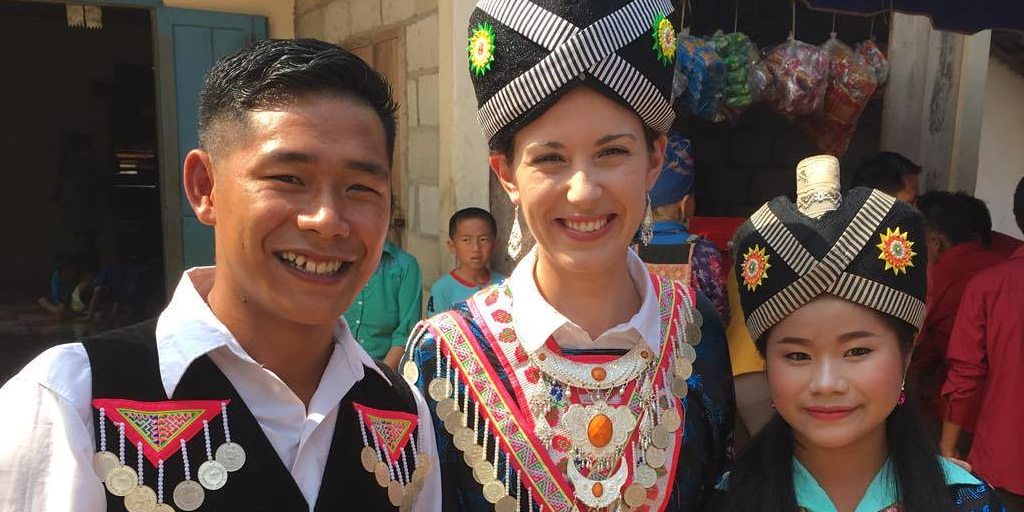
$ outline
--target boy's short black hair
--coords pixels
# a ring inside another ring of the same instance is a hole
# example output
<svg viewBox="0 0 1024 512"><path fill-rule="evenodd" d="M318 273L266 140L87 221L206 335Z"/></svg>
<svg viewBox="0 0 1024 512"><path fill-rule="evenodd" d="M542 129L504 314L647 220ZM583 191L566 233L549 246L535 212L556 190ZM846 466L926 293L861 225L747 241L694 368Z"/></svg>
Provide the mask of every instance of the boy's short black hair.
<svg viewBox="0 0 1024 512"><path fill-rule="evenodd" d="M987 207L984 202L963 192L930 191L922 195L918 201L918 208L925 219L929 230L934 231L944 236L954 245L972 241L976 241L988 246L991 240L991 218Z"/></svg>
<svg viewBox="0 0 1024 512"><path fill-rule="evenodd" d="M251 44L220 60L211 68L204 81L200 94L198 127L200 146L208 151L219 143L216 124L223 121L234 121L244 126L247 112L260 109L283 106L305 95L322 93L333 94L362 101L375 111L383 124L389 161L392 161L395 141L397 104L392 99L391 88L383 76L355 55L332 44L312 39L267 39Z"/></svg>
<svg viewBox="0 0 1024 512"><path fill-rule="evenodd" d="M496 221L491 213L484 209L476 207L469 207L458 211L449 219L449 238L454 240L459 223L465 220L473 218L483 220L489 224L493 235L497 235L497 228Z"/></svg>
<svg viewBox="0 0 1024 512"><path fill-rule="evenodd" d="M894 195L904 188L904 177L910 175L918 175L922 171L921 167L902 155L892 152L881 152L867 160L854 172L850 188L865 187L877 189L890 195Z"/></svg>
<svg viewBox="0 0 1024 512"><path fill-rule="evenodd" d="M1019 182L1018 181L1013 199L1013 210L1018 226L1022 230L1024 230L1024 176Z"/></svg>

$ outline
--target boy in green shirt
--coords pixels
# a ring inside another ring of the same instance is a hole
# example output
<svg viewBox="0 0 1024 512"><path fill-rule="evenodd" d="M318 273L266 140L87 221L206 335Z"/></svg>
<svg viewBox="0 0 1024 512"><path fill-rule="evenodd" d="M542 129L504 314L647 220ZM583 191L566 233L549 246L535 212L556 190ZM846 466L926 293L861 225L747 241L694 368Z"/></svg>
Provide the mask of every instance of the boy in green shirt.
<svg viewBox="0 0 1024 512"><path fill-rule="evenodd" d="M457 303L464 301L477 291L492 284L498 283L505 279L504 275L489 270L488 265L494 250L494 241L497 231L495 219L487 210L471 207L456 212L449 221L449 237L448 246L450 253L456 257L456 268L448 274L441 277L432 287L427 309L428 316L447 310Z"/></svg>
<svg viewBox="0 0 1024 512"><path fill-rule="evenodd" d="M421 271L416 258L387 241L385 245L380 263L370 280L344 315L354 337L368 354L375 359L381 359L391 367L396 368L401 358L405 343L412 329L421 318L422 298Z"/></svg>

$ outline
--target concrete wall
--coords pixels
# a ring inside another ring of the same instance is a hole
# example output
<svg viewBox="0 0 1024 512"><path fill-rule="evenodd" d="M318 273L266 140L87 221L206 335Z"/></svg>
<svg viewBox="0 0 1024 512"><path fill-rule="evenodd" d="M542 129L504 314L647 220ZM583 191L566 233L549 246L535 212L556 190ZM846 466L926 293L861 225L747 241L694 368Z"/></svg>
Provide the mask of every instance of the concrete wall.
<svg viewBox="0 0 1024 512"><path fill-rule="evenodd" d="M212 11L259 15L267 17L269 34L270 38L290 38L295 37L295 0L164 0L164 6L172 7Z"/></svg>
<svg viewBox="0 0 1024 512"><path fill-rule="evenodd" d="M1002 61L994 57L989 62L984 98L984 107L981 131L977 181L975 195L986 201L991 212L995 230L1020 238L1024 238L1013 217L1012 206L1012 194L1024 174L1024 77L1014 72Z"/></svg>
<svg viewBox="0 0 1024 512"><path fill-rule="evenodd" d="M439 211L439 119L438 64L439 56L438 8L436 0L296 0L295 7L296 36L321 39L354 51L373 64L391 80L395 96L400 103L398 139L396 147L396 197L400 214L407 222L398 237L403 248L418 258L421 267L425 286L429 287L447 268L449 262L441 260L442 230L446 230L447 217L441 218ZM382 56L379 50L382 41L396 40L400 50Z"/></svg>

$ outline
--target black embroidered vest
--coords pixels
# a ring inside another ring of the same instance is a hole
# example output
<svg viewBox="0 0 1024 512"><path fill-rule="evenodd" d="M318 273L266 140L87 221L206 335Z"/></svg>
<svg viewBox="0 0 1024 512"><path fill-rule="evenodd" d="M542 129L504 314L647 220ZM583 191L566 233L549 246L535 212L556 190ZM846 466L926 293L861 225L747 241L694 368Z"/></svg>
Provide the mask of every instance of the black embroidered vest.
<svg viewBox="0 0 1024 512"><path fill-rule="evenodd" d="M246 463L241 469L230 474L224 488L206 492L205 501L198 511L251 511L302 512L311 510L299 488L250 411L226 377L205 354L190 365L174 391L173 400L232 400L227 409L232 440L246 450ZM316 512L357 510L366 511L393 511L398 509L388 501L387 493L360 464L360 451L363 447L357 416L352 405L353 400L370 407L416 414L416 405L411 391L396 373L380 362L379 367L392 383L386 381L370 368L341 401L332 441L315 507ZM94 398L113 398L143 401L168 401L161 381L155 335L155 319L88 339L83 342L91 364ZM175 486L184 479L184 465L180 450L164 462L164 501L173 506L172 494ZM201 431L187 443L192 479L196 479L197 468L207 458L204 437ZM157 470L145 460L144 481L150 488L157 489ZM211 421L210 427L215 449L224 436L222 421ZM125 511L123 499L107 492L107 511ZM117 431L107 425L108 450L117 451ZM126 464L135 469L136 450L129 442L125 449ZM98 412L93 410L94 425L98 426ZM97 427L96 443L99 447L99 431Z"/></svg>

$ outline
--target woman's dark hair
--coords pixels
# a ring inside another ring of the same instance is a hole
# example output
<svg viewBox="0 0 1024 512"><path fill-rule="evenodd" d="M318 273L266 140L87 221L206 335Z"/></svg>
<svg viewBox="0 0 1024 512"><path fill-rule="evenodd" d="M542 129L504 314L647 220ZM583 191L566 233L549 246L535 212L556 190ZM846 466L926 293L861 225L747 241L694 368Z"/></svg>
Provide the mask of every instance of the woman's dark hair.
<svg viewBox="0 0 1024 512"><path fill-rule="evenodd" d="M390 86L383 76L354 54L329 43L311 39L296 39L292 40L268 39L247 46L217 62L206 76L200 92L198 122L200 146L208 150L217 142L215 126L219 121L232 120L244 124L244 115L249 111L286 105L305 95L325 93L334 94L364 102L375 111L383 125L389 162L393 157L397 106L392 98Z"/></svg>
<svg viewBox="0 0 1024 512"><path fill-rule="evenodd" d="M792 512L797 510L792 468L793 448L792 430L782 417L776 414L769 422L748 444L739 455L728 478L728 491L715 502L709 511L750 512ZM904 404L897 406L886 420L887 445L895 476L894 486L904 512L955 512L945 481L944 473L937 456L937 450L923 426L913 400L907 400ZM912 352L916 329L906 322L879 312L896 334L901 353L906 356ZM764 356L769 329L756 342L757 350Z"/></svg>

